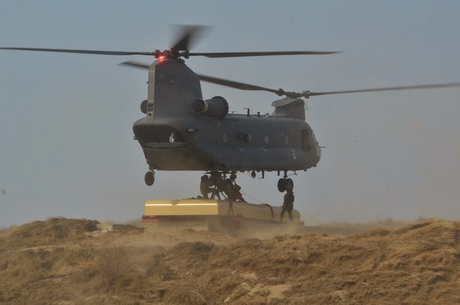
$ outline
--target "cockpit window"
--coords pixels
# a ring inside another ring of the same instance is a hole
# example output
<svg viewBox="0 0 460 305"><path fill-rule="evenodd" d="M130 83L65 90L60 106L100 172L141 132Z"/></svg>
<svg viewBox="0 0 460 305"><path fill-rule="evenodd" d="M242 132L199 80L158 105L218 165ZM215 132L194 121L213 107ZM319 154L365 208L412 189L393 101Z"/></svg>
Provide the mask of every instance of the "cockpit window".
<svg viewBox="0 0 460 305"><path fill-rule="evenodd" d="M138 126L134 127L134 132L138 140L142 143L167 143L167 142L171 143L184 142L184 138L178 130L171 126L163 125L155 125L151 126Z"/></svg>
<svg viewBox="0 0 460 305"><path fill-rule="evenodd" d="M316 139L312 130L302 130L302 148L304 151L308 151L312 149L317 143Z"/></svg>

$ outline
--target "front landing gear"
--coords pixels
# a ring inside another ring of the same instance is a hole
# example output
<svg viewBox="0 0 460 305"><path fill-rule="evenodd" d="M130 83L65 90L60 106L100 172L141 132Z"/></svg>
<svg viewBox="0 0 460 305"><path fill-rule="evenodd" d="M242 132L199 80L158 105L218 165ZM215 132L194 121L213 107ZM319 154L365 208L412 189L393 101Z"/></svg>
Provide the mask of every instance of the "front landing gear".
<svg viewBox="0 0 460 305"><path fill-rule="evenodd" d="M279 192L285 192L286 190L286 188L289 184L293 189L294 185L293 180L289 178L281 178L280 180L279 178L277 185Z"/></svg>
<svg viewBox="0 0 460 305"><path fill-rule="evenodd" d="M145 184L148 186L152 186L154 183L155 179L155 175L153 171L149 171L147 172L146 173L144 179L145 180Z"/></svg>

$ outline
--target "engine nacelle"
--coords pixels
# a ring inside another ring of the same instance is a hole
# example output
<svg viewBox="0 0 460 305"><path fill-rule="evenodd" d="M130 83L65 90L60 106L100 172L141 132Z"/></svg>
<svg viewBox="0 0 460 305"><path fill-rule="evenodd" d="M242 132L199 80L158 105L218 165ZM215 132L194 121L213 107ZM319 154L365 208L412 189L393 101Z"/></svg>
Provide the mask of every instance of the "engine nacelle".
<svg viewBox="0 0 460 305"><path fill-rule="evenodd" d="M195 112L204 114L210 117L224 118L228 113L229 108L228 103L223 97L217 96L207 100L199 99L193 100L192 107Z"/></svg>
<svg viewBox="0 0 460 305"><path fill-rule="evenodd" d="M147 100L143 100L140 106L140 108L142 113L147 114Z"/></svg>

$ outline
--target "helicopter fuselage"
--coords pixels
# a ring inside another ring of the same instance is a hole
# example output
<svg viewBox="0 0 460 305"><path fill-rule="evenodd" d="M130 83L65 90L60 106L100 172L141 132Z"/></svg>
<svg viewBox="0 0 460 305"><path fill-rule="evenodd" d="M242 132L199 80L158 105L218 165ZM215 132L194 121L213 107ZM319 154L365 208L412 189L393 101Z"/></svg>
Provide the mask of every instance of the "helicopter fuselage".
<svg viewBox="0 0 460 305"><path fill-rule="evenodd" d="M267 171L304 170L316 166L321 156L321 149L317 143L312 130L306 122L295 119L230 114L222 119L175 118L159 119L150 124L146 119L138 120L134 125L135 135L141 146L148 164L152 169L163 170L197 170L206 171L211 170L234 171Z"/></svg>
<svg viewBox="0 0 460 305"><path fill-rule="evenodd" d="M201 88L198 76L179 59L167 59L163 61L158 60L149 67L148 98L145 107L146 116L133 124L133 131L142 148L147 162L151 170L184 171L212 171L216 170L225 172L238 171L289 171L306 170L317 165L321 156L321 150L311 128L304 120L304 102L299 99L285 99L278 101L275 112L271 115L237 114L228 114L228 105L225 99L218 97L205 101L202 100Z"/></svg>

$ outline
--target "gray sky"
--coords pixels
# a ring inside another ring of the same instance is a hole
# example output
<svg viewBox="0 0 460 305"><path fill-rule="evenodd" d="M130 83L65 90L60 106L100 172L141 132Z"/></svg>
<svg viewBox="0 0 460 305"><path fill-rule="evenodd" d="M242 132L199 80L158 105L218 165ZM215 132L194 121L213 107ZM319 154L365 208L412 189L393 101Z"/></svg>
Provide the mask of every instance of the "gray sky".
<svg viewBox="0 0 460 305"><path fill-rule="evenodd" d="M326 91L460 81L459 1L104 1L1 1L0 6L0 47L72 48L129 51L147 51L170 48L173 33L170 24L200 24L214 26L213 30L192 49L197 52L305 50L345 51L335 55L222 59L190 58L186 64L198 73L290 91ZM97 219L103 221L121 221L137 219L142 215L146 199L179 199L198 195L201 172L157 172L154 187L146 187L142 179L147 168L140 145L133 140L132 123L143 116L138 107L147 94L147 72L118 66L121 61L134 60L151 63L153 59L136 56L129 57L0 51L0 228L55 216ZM312 126L321 145L326 146L319 166L292 178L295 182L296 207L307 223L338 221L411 220L422 216L459 219L460 169L460 88L321 96L308 100L307 122ZM204 98L220 95L229 101L231 111L243 113L246 106L254 112L272 112L270 103L278 97L266 92L242 92L229 88L202 83ZM238 180L248 200L280 205L283 195L276 190L277 175L271 172L263 181L240 173Z"/></svg>

